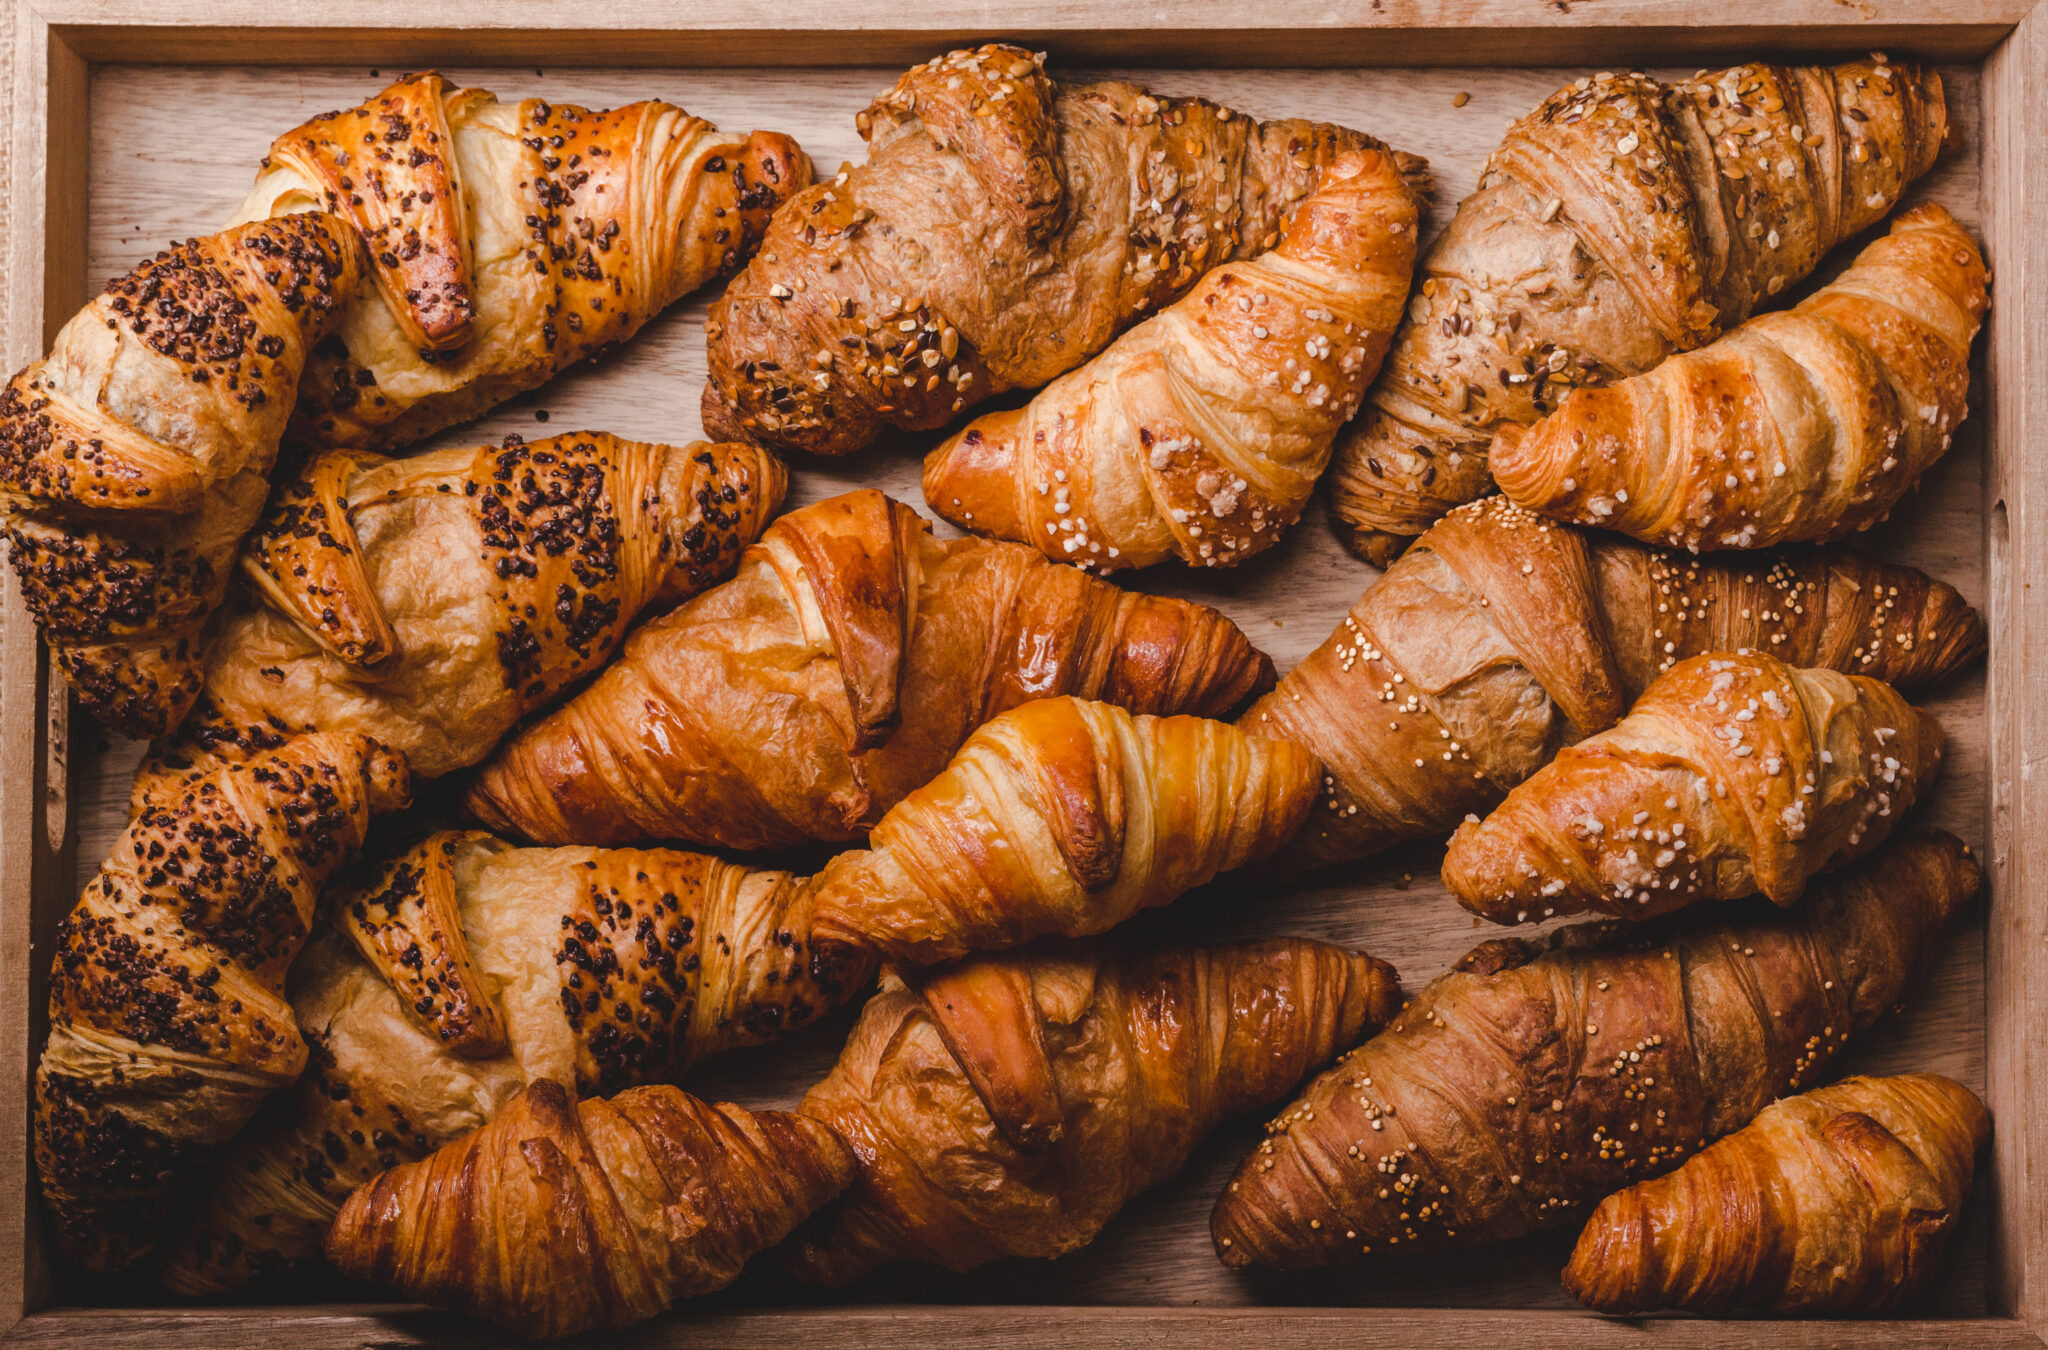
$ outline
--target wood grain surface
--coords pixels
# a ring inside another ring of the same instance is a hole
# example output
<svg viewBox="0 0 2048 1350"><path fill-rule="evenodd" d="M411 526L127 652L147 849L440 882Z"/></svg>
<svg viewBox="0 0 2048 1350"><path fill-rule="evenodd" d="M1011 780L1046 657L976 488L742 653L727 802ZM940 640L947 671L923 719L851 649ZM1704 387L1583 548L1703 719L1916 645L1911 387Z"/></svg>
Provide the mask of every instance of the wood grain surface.
<svg viewBox="0 0 2048 1350"><path fill-rule="evenodd" d="M1250 1121L1214 1136L1181 1176L1130 1205L1092 1248L1058 1263L1007 1262L958 1278L911 1270L868 1282L849 1296L853 1301L1161 1305L1324 1304L1515 1309L1571 1307L1556 1279L1570 1233L1417 1264L1388 1263L1345 1275L1305 1280L1229 1273L1213 1258L1205 1224L1215 1192L1257 1132ZM399 72L392 67L110 67L92 73L88 258L95 284L172 238L208 232L233 211L273 136L311 114L357 102ZM1294 115L1341 121L1430 158L1438 179L1433 226L1441 225L1509 121L1584 68L1472 70L1151 70L1142 77L1164 92L1204 94L1261 116ZM1254 882L1221 883L1143 921L1149 930L1193 938L1284 932L1345 942L1389 959L1418 988L1475 942L1494 935L1449 899L1435 877L1442 850L1435 844L1351 867L1315 886L1283 891ZM648 96L670 99L729 128L768 127L796 135L826 175L862 154L852 117L897 72L879 67L814 70L542 69L449 69L510 99L532 95L604 106ZM692 439L705 367L702 296L663 316L616 354L435 443L451 444L594 427L645 439ZM1204 599L1232 615L1285 670L1321 640L1376 573L1338 547L1317 506L1279 547L1234 573L1197 575L1176 566L1118 578L1130 586ZM1872 1071L1936 1070L1982 1090L1987 1072L1982 907L1955 932L1927 985L1903 1013L1869 1034L1846 1067ZM1866 547L1942 577L1980 605L1986 594L1982 419L1968 421L1952 453ZM1927 697L1950 735L1943 782L1918 819L1985 842L1987 741L1982 674L1973 670ZM752 1105L788 1105L829 1066L850 1019L840 1017L733 1063L707 1065L687 1086ZM78 727L72 783L81 881L119 830L137 747ZM917 473L924 437L839 460L793 462L793 506L856 486L878 486L923 509ZM1915 189L1981 228L1977 68L1943 68L1966 148ZM1931 1316L1981 1317L1985 1309L1985 1206L1977 1204L1951 1276L1924 1311ZM752 1277L725 1304L788 1303L791 1293ZM158 1339L145 1321L94 1324L117 1345ZM1499 1335L1534 1344L1593 1343L1535 1336L1515 1318L1494 1318ZM1662 1333L1659 1344L1736 1344L1714 1332ZM307 1346L373 1340L352 1321L346 1334L305 1336ZM124 1296L118 1288L67 1288L71 1303ZM1997 1344L2002 1333L1985 1328L1943 1342ZM1641 5L1584 3L1606 17ZM1302 1313L1299 1334L1320 1336L1315 1314ZM1133 1332L1133 1343L1175 1332Z"/></svg>

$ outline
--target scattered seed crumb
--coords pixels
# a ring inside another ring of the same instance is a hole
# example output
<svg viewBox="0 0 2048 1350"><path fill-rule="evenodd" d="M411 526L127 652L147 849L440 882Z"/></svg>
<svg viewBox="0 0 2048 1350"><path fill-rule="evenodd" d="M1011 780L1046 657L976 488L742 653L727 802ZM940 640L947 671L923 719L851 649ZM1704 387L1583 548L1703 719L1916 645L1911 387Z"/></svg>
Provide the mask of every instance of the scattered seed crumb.
<svg viewBox="0 0 2048 1350"><path fill-rule="evenodd" d="M1454 94L1451 101L1453 107L1464 107L1469 101L1470 97L1469 92L1460 90Z"/></svg>
<svg viewBox="0 0 2048 1350"><path fill-rule="evenodd" d="M545 409L537 409L534 413L534 417L537 422L544 423L548 422L550 418L550 412Z"/></svg>

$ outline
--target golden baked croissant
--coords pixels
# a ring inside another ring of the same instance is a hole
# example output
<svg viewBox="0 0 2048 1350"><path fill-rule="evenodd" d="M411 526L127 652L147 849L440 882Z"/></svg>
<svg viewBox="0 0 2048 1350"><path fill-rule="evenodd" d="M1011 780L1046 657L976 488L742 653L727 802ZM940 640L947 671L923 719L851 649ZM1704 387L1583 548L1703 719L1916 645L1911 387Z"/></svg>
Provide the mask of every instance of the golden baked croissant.
<svg viewBox="0 0 2048 1350"><path fill-rule="evenodd" d="M1940 770L1943 737L1939 722L1879 681L1823 669L1798 669L1754 651L1692 657L1658 679L1618 725L1567 748L1518 787L1485 820L1469 819L1454 834L1443 868L1444 883L1470 910L1498 922L1521 922L1592 910L1632 921L1708 899L1729 900L1760 893L1781 906L1796 902L1813 874L1847 865L1882 843Z"/></svg>
<svg viewBox="0 0 2048 1350"><path fill-rule="evenodd" d="M1765 556L1702 560L1547 521L1494 496L1451 512L1364 593L1334 633L1239 721L1249 729L1294 740L1316 753L1326 768L1325 794L1288 853L1298 864L1319 866L1451 830L1465 815L1488 812L1568 743L1612 726L1658 675L1697 653L1756 647L1796 666L1833 668L1911 687L1945 675L1984 651L1984 625L1952 588L1909 568L1883 565L1844 550L1792 550Z"/></svg>
<svg viewBox="0 0 2048 1350"><path fill-rule="evenodd" d="M1503 426L1492 447L1492 472L1506 496L1544 514L1696 551L1832 539L1879 522L1947 449L1966 410L1969 350L1989 301L1987 270L1973 238L1938 205L1923 204L1905 212L1834 281L1789 311L1760 315L1705 347L1675 356L1642 375L1602 388L1575 391L1534 427Z"/></svg>
<svg viewBox="0 0 2048 1350"><path fill-rule="evenodd" d="M578 697L513 739L482 769L465 801L490 828L540 842L621 843L655 837L752 850L859 837L902 797L937 774L975 727L1022 701L1065 694L1114 702L1137 713L1223 715L1270 680L1271 665L1222 614L1187 601L1131 594L1013 544L972 539L940 544L914 510L864 489L784 515L744 557L736 578L640 629L617 662Z"/></svg>
<svg viewBox="0 0 2048 1350"><path fill-rule="evenodd" d="M1764 1109L1749 1125L1703 1150L1675 1172L1611 1195L1593 1212L1564 1273L1565 1285L1581 1302L1602 1312L1637 1313L1671 1306L1715 1313L1737 1305L1763 1305L1784 1313L1855 1315L1890 1310L1923 1288L1936 1269L1971 1185L1975 1156L1990 1139L1990 1115L1970 1090L1944 1077L1914 1074L1887 1078L1857 1077L1781 1100Z"/></svg>
<svg viewBox="0 0 2048 1350"><path fill-rule="evenodd" d="M127 736L159 735L181 719L198 691L205 625L230 580L236 548L262 510L270 473L310 348L331 331L358 284L360 251L352 229L335 216L312 212L286 221L258 222L176 245L115 281L61 329L47 357L19 372L0 394L0 507L25 602L58 667L92 716Z"/></svg>
<svg viewBox="0 0 2048 1350"><path fill-rule="evenodd" d="M406 757L417 777L436 777L480 761L515 722L609 660L638 614L696 593L729 574L780 504L787 476L772 455L750 446L693 444L679 447L624 440L599 432L438 452L396 461L352 451L329 452L279 493L242 559L257 598L229 614L207 663L204 692L191 718L138 782L138 796L149 791L159 773L247 755L307 729L361 731Z"/></svg>
<svg viewBox="0 0 2048 1350"><path fill-rule="evenodd" d="M1710 1141L1743 1126L1778 1095L1803 1090L1849 1040L1895 1003L1911 978L1928 964L1942 926L1981 886L1981 869L1958 839L1938 833L1893 844L1850 871L1819 880L1803 904L1784 912L1760 903L1735 917L1638 925L1595 923L1563 929L1542 945L1504 939L1482 944L1406 1006L1392 1026L1326 1071L1276 1120L1217 1201L1211 1231L1227 1265L1302 1268L1354 1263L1371 1254L1504 1239L1571 1222L1589 1204L1627 1184L1672 1169Z"/></svg>
<svg viewBox="0 0 2048 1350"><path fill-rule="evenodd" d="M1639 74L1603 74L1567 85L1511 128L1479 182L1422 262L1424 279L1364 412L1338 442L1330 475L1333 514L1349 547L1383 567L1445 511L1488 490L1487 451L1496 430L1535 422L1574 388L1631 376L1714 339L1812 271L1824 253L1882 219L1952 135L1941 79L1933 70L1874 58L1828 67L1738 66L1667 85Z"/></svg>
<svg viewBox="0 0 2048 1350"><path fill-rule="evenodd" d="M525 849L473 832L440 832L386 862L379 874L331 899L334 929L316 938L292 973L291 1003L313 1052L311 1068L294 1092L280 1096L198 1189L195 1214L165 1245L164 1281L180 1294L203 1295L231 1290L317 1253L321 1235L350 1191L388 1167L418 1159L492 1119L517 1088L550 1079L587 1096L677 1077L698 1059L803 1025L863 989L875 971L872 956L814 944L811 894L789 873L733 865L707 855L669 850Z"/></svg>
<svg viewBox="0 0 2048 1350"><path fill-rule="evenodd" d="M264 1096L296 1079L307 1053L284 996L285 971L306 935L320 886L361 844L370 815L402 807L410 790L404 762L361 735L325 733L294 738L245 763L194 774L135 816L56 934L50 996L50 1032L36 1077L35 1157L61 1251L96 1272L119 1269L149 1249L164 1221L166 1196L185 1170L246 1123Z"/></svg>
<svg viewBox="0 0 2048 1350"><path fill-rule="evenodd" d="M1298 518L1342 428L1375 375L1407 298L1428 171L1423 161L1374 146L1340 155L1289 218L1273 251L1207 273L1184 298L1131 330L1086 365L1054 382L1022 409L986 415L927 455L922 481L927 502L939 515L964 529L1035 545L1049 557L1103 572L1178 558L1197 566L1229 566L1267 548Z"/></svg>
<svg viewBox="0 0 2048 1350"><path fill-rule="evenodd" d="M711 378L703 399L706 432L822 454L844 454L872 442L885 427L932 429L1002 390L1040 386L1085 361L1141 315L1173 302L1211 268L1273 248L1283 217L1339 154L1377 144L1347 129L1299 120L1260 122L1202 99L1160 97L1125 82L1055 83L1026 49L994 43L946 54L909 71L856 119L869 150L867 162L800 192L775 214L759 254L714 304L707 326Z"/></svg>
<svg viewBox="0 0 2048 1350"><path fill-rule="evenodd" d="M1194 717L1134 717L1115 705L1059 698L1038 700L1005 713L976 730L943 773L896 804L872 830L868 849L839 854L813 880L817 940L843 942L897 964L926 965L1055 933L1073 937L1095 934L1278 848L1296 832L1316 797L1320 769L1312 755L1292 743L1247 734L1227 724Z"/></svg>
<svg viewBox="0 0 2048 1350"><path fill-rule="evenodd" d="M309 364L292 421L292 439L314 446L381 449L407 444L541 384L563 368L628 338L667 305L739 264L758 241L776 204L810 181L810 163L793 141L777 133L727 134L671 105L651 100L604 112L534 98L507 106L482 89L454 89L430 72L401 79L360 107L315 118L276 140L236 218L238 222L321 208L347 217L363 235L382 303L357 303Z"/></svg>
<svg viewBox="0 0 2048 1350"><path fill-rule="evenodd" d="M1278 1099L1344 1046L1384 1024L1399 1008L1393 968L1369 956L1303 939L1270 939L1222 947L1133 952L1102 943L1044 946L886 982L864 1011L834 1071L806 1095L798 1111L831 1124L860 1155L860 1177L843 1199L798 1230L781 1254L798 1275L841 1286L893 1259L921 1259L959 1272L1005 1255L1052 1258L1086 1245L1126 1200L1178 1171L1198 1142L1224 1120Z"/></svg>
<svg viewBox="0 0 2048 1350"><path fill-rule="evenodd" d="M649 1086L577 1105L560 1085L543 1080L520 1092L496 1121L424 1160L385 1173L349 1198L326 1241L328 1258L347 1275L384 1284L534 1337L559 1337L594 1328L621 1328L654 1316L678 1300L730 1285L750 1257L780 1241L798 1222L845 1189L857 1172L853 1153L827 1126L799 1115L705 1103L671 1086Z"/></svg>

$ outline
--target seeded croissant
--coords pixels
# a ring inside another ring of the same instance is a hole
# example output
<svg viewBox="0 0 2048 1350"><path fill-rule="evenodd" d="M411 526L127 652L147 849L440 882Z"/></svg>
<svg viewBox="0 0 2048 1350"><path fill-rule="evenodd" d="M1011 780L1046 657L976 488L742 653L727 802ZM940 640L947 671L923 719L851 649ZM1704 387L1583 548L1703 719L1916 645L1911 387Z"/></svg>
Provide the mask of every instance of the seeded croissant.
<svg viewBox="0 0 2048 1350"><path fill-rule="evenodd" d="M1926 203L1903 213L1839 278L1790 311L1760 315L1719 340L1610 387L1574 392L1533 428L1504 427L1493 442L1495 480L1510 498L1541 513L1695 551L1833 539L1880 522L1948 447L1966 409L1969 350L1988 304L1988 275L1975 241L1941 207Z"/></svg>
<svg viewBox="0 0 2048 1350"><path fill-rule="evenodd" d="M1737 1305L1761 1305L1783 1313L1857 1315L1891 1310L1924 1288L1937 1269L1971 1186L1975 1156L1990 1139L1990 1117L1981 1102L1962 1085L1935 1075L1915 1074L1889 1078L1856 1077L1776 1102L1742 1129L1704 1150L1675 1172L1610 1196L1594 1211L1565 1271L1565 1286L1584 1304L1607 1313L1635 1313L1670 1307L1715 1313Z"/></svg>
<svg viewBox="0 0 2048 1350"><path fill-rule="evenodd" d="M1667 85L1639 74L1602 74L1564 87L1513 127L1422 264L1424 279L1365 411L1338 442L1330 474L1333 512L1348 546L1383 566L1447 510L1488 491L1487 446L1502 427L1534 423L1575 388L1633 376L1718 337L1810 272L1829 250L1879 221L1934 161L1952 130L1938 73L1877 58L1827 67L1738 66Z"/></svg>
<svg viewBox="0 0 2048 1350"><path fill-rule="evenodd" d="M986 415L929 454L922 477L926 500L939 515L964 529L1035 545L1047 556L1103 572L1152 564L1174 556L1196 566L1229 566L1267 548L1297 519L1326 463L1333 443L1376 373L1408 294L1427 172L1421 160L1374 146L1340 155L1289 218L1272 252L1209 272L1178 302L1128 332L1088 364L1053 383L1022 409Z"/></svg>
<svg viewBox="0 0 2048 1350"><path fill-rule="evenodd" d="M246 1123L267 1094L294 1081L306 1062L306 1048L284 997L285 972L307 934L321 884L359 848L370 816L404 806L410 785L403 761L360 735L323 733L295 738L246 762L191 775L133 817L96 877L57 929L50 992L50 1035L37 1069L34 1147L44 1195L63 1255L97 1272L119 1269L149 1250L164 1222L167 1196L185 1172Z"/></svg>
<svg viewBox="0 0 2048 1350"><path fill-rule="evenodd" d="M1813 873L1848 865L1881 843L1937 775L1943 738L1937 720L1879 681L1822 669L1801 670L1754 651L1693 657L1657 680L1619 725L1572 746L1514 790L1489 817L1460 825L1443 866L1444 883L1469 909L1498 922L1519 922L1592 910L1635 921L1706 899L1725 900L1761 893L1780 906L1796 902Z"/></svg>
<svg viewBox="0 0 2048 1350"><path fill-rule="evenodd" d="M1979 866L1959 840L1939 833L1893 844L1854 869L1817 881L1803 904L1784 912L1760 903L1737 916L1647 925L1589 924L1564 929L1542 945L1503 939L1481 945L1409 1003L1391 1027L1325 1072L1269 1128L1269 1136L1238 1169L1212 1214L1212 1235L1225 1264L1293 1269L1358 1263L1374 1254L1501 1240L1568 1223L1611 1191L1673 1168L1713 1140L1742 1127L1779 1094L1804 1090L1850 1039L1886 1011L1930 960L1942 927L1982 884Z"/></svg>
<svg viewBox="0 0 2048 1350"><path fill-rule="evenodd" d="M422 1161L389 1171L349 1198L326 1241L328 1257L347 1275L380 1283L537 1338L631 1326L682 1300L730 1285L750 1256L776 1243L803 1218L846 1188L855 1171L848 1146L826 1126L798 1115L706 1104L673 1087L649 1086L577 1105L558 1084L543 1081L519 1093L498 1120Z"/></svg>
<svg viewBox="0 0 2048 1350"><path fill-rule="evenodd" d="M1145 908L1168 903L1186 890L1271 852L1294 834L1315 798L1319 768L1302 748L1202 718L1133 716L1114 705L1062 698L1038 700L1003 714L974 733L944 772L892 808L871 832L869 848L835 856L814 881L817 939L847 943L896 963L921 965L1016 945L1045 934L1081 936L1102 932Z"/></svg>
<svg viewBox="0 0 2048 1350"><path fill-rule="evenodd" d="M1260 122L1202 99L1160 97L1123 81L1057 82L1021 47L993 44L948 53L910 70L856 119L869 150L866 163L799 193L775 214L760 252L713 306L708 324L710 377L703 401L706 431L819 454L845 454L873 441L885 428L934 429L995 393L1043 385L1104 348L1123 327L1182 296L1209 269L1273 248L1283 217L1338 155L1375 144L1354 131L1300 120Z"/></svg>
<svg viewBox="0 0 2048 1350"><path fill-rule="evenodd" d="M522 849L475 832L442 832L387 861L376 875L330 899L335 928L314 941L292 974L292 1007L312 1049L312 1067L294 1092L280 1097L198 1189L196 1214L165 1246L164 1279L187 1296L228 1292L318 1253L321 1235L350 1191L389 1167L419 1159L498 1116L510 1096L527 1083L553 1080L586 1096L674 1078L710 1054L763 1041L810 1021L860 991L874 975L871 956L813 942L813 900L796 877L675 850Z"/></svg>

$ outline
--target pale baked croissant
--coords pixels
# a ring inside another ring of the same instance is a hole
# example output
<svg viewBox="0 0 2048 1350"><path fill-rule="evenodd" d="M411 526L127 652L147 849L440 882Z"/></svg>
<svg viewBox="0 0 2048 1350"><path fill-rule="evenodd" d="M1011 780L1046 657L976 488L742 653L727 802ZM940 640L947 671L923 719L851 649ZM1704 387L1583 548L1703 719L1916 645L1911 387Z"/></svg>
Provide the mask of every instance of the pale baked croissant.
<svg viewBox="0 0 2048 1350"><path fill-rule="evenodd" d="M1139 713L1224 715L1270 680L1271 663L1222 614L1183 600L1130 594L1018 545L980 540L936 541L914 510L864 489L790 513L776 521L743 559L736 578L640 629L616 664L565 706L511 740L480 772L465 803L487 826L539 842L617 843L656 838L750 849L858 838L902 797L937 774L977 725L1029 699L1067 694L1113 702Z"/></svg>
<svg viewBox="0 0 2048 1350"><path fill-rule="evenodd" d="M360 107L315 118L276 140L236 218L241 222L317 208L337 212L361 231L382 302L354 304L308 366L292 421L292 439L314 446L379 449L404 445L541 384L565 367L628 338L666 306L741 262L760 238L774 207L810 180L810 163L791 139L777 133L727 134L671 105L650 100L603 112L534 98L506 106L485 90L451 88L430 72L401 79Z"/></svg>
<svg viewBox="0 0 2048 1350"><path fill-rule="evenodd" d="M272 467L309 351L332 330L358 285L360 250L352 230L338 217L313 212L285 221L258 222L176 245L118 279L60 330L48 356L17 374L0 395L0 495L10 552L26 605L59 668L93 717L129 737L160 734L178 722L198 692L206 621L223 597L241 539L262 511Z"/></svg>
<svg viewBox="0 0 2048 1350"><path fill-rule="evenodd" d="M676 850L520 849L478 832L440 832L386 862L378 874L330 899L333 929L316 938L291 974L291 1003L312 1050L312 1066L294 1092L280 1095L197 1189L195 1211L165 1245L164 1281L190 1296L230 1291L318 1253L321 1235L350 1191L385 1169L420 1158L494 1118L516 1089L548 1079L586 1096L677 1077L699 1059L803 1025L863 989L875 971L871 955L813 943L813 899L797 877Z"/></svg>
<svg viewBox="0 0 2048 1350"><path fill-rule="evenodd" d="M1671 1169L1711 1141L1744 1125L1777 1096L1806 1088L1852 1038L1896 1003L1912 977L1929 965L1943 926L1981 886L1981 869L1958 839L1938 833L1892 844L1854 869L1819 880L1799 907L1685 915L1645 926L1605 922L1564 928L1542 945L1506 939L1482 944L1407 1005L1391 1028L1340 1060L1275 1120L1216 1202L1211 1232L1225 1264L1293 1269L1357 1263L1371 1255L1499 1240L1566 1224L1615 1189Z"/></svg>
<svg viewBox="0 0 2048 1350"><path fill-rule="evenodd" d="M703 397L706 432L822 454L845 454L873 441L886 427L932 429L1002 390L1041 386L1099 351L1134 320L1177 299L1212 267L1273 248L1282 219L1338 154L1376 144L1357 132L1300 120L1260 122L1202 99L1161 97L1124 82L1056 83L1026 49L994 44L952 52L909 70L856 120L870 151L866 162L799 193L775 213L760 252L714 305L707 326L711 378Z"/></svg>
<svg viewBox="0 0 2048 1350"><path fill-rule="evenodd" d="M1781 906L1797 901L1812 874L1852 863L1885 840L1939 772L1943 737L1938 721L1879 681L1823 669L1798 669L1755 651L1693 657L1658 679L1618 725L1567 748L1518 787L1485 820L1467 820L1454 835L1442 870L1445 884L1469 909L1498 922L1521 922L1592 910L1632 921L1708 899L1729 900L1760 893Z"/></svg>
<svg viewBox="0 0 2048 1350"><path fill-rule="evenodd" d="M1638 1184L1604 1199L1586 1225L1564 1273L1565 1286L1583 1303L1605 1313L1637 1313L1670 1306L1714 1313L1738 1305L1763 1305L1784 1313L1858 1315L1891 1310L1921 1290L1936 1271L1971 1186L1975 1156L1990 1139L1991 1118L1981 1102L1965 1087L1939 1075L1915 1074L1886 1078L1856 1077L1775 1102L1742 1129L1712 1145L1667 1176Z"/></svg>
<svg viewBox="0 0 2048 1350"><path fill-rule="evenodd" d="M1408 295L1427 171L1421 160L1373 145L1341 154L1289 217L1272 252L1208 272L1183 299L1129 331L1088 364L1054 382L1022 409L985 415L927 455L922 479L926 501L939 515L964 529L1034 545L1049 557L1103 572L1179 558L1193 566L1228 566L1264 550L1298 518L1341 430L1376 373Z"/></svg>
<svg viewBox="0 0 2048 1350"><path fill-rule="evenodd" d="M1338 442L1330 472L1333 514L1349 547L1383 566L1445 511L1488 490L1487 447L1502 426L1534 423L1575 387L1631 376L1714 339L1812 271L1828 250L1879 221L1933 162L1952 130L1938 73L1876 57L1829 67L1738 66L1667 85L1639 74L1602 74L1567 85L1511 128L1470 195L1421 263L1425 277L1365 410Z"/></svg>
<svg viewBox="0 0 2048 1350"><path fill-rule="evenodd" d="M1371 957L1311 940L1273 939L1212 948L1133 952L1103 943L1042 947L899 979L891 975L864 1011L834 1071L806 1095L798 1111L831 1124L860 1155L860 1176L844 1198L798 1230L780 1254L797 1273L815 1282L843 1285L893 1259L919 1259L962 1271L1004 1255L1051 1258L1086 1245L1126 1200L1178 1171L1198 1142L1222 1121L1283 1097L1303 1075L1395 1015L1400 995L1392 968Z"/></svg>
<svg viewBox="0 0 2048 1350"><path fill-rule="evenodd" d="M424 1160L389 1171L349 1198L326 1241L328 1258L347 1275L381 1283L537 1338L633 1325L681 1300L731 1284L749 1257L781 1240L798 1222L845 1189L857 1172L853 1153L828 1127L804 1116L705 1103L671 1086L649 1086L577 1105L560 1085L543 1080L519 1093L496 1121Z"/></svg>
<svg viewBox="0 0 2048 1350"><path fill-rule="evenodd" d="M51 976L50 1034L37 1070L34 1146L43 1192L63 1254L97 1272L121 1268L146 1251L163 1225L168 1193L186 1170L245 1124L267 1094L295 1080L307 1053L284 995L285 975L312 922L319 887L361 844L370 815L402 807L410 787L404 761L360 735L323 733L296 738L248 762L191 775L135 816L56 934Z"/></svg>
<svg viewBox="0 0 2048 1350"><path fill-rule="evenodd" d="M1789 311L1760 315L1704 348L1674 356L1646 373L1604 388L1575 391L1532 428L1503 427L1492 445L1492 471L1503 492L1522 505L1549 515L1695 551L1833 539L1881 521L1947 448L1966 411L1969 349L1988 305L1988 273L1974 239L1939 205L1923 204L1902 213L1838 278Z"/></svg>
<svg viewBox="0 0 2048 1350"><path fill-rule="evenodd" d="M1288 742L1251 735L1227 724L1195 717L1134 717L1115 705L1060 698L1037 700L1003 714L976 731L942 773L895 805L872 830L868 849L839 854L814 878L816 938L879 953L890 963L921 965L1016 945L1045 934L1089 936L1272 851L1293 836L1316 798L1320 768L1310 753Z"/></svg>
<svg viewBox="0 0 2048 1350"><path fill-rule="evenodd" d="M138 798L150 792L161 773L251 754L303 729L361 731L406 757L416 776L436 777L480 761L517 721L608 661L639 614L701 591L729 574L780 504L787 476L773 456L748 445L657 445L588 432L388 460L364 452L330 451L279 492L241 559L255 597L228 615L207 662L204 692L191 718L137 781Z"/></svg>
<svg viewBox="0 0 2048 1350"><path fill-rule="evenodd" d="M1952 588L1909 568L1883 565L1846 550L1803 550L1718 560L1671 553L1551 522L1493 496L1450 513L1365 592L1334 633L1239 721L1248 729L1292 739L1314 751L1326 767L1325 793L1288 853L1299 865L1324 865L1451 830L1464 816L1489 811L1564 745L1610 727L1659 674L1693 654L1755 647L1794 665L1847 671L1909 687L1937 679L1983 653L1982 621Z"/></svg>

